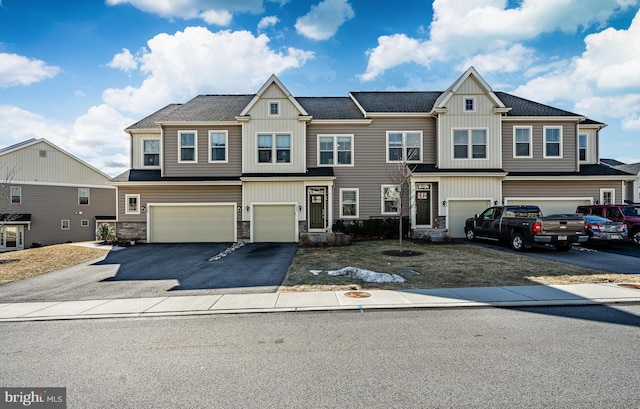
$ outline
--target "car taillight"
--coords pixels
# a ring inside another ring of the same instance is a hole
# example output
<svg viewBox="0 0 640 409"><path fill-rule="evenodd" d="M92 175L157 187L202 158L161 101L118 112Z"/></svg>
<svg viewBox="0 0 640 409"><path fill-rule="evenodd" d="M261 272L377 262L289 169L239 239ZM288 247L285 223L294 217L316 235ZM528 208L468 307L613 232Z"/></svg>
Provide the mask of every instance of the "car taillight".
<svg viewBox="0 0 640 409"><path fill-rule="evenodd" d="M537 221L532 224L532 232L535 233L540 233L542 230L542 223L539 221Z"/></svg>
<svg viewBox="0 0 640 409"><path fill-rule="evenodd" d="M592 224L587 224L586 227L587 228L594 230L602 230L604 227L604 225Z"/></svg>

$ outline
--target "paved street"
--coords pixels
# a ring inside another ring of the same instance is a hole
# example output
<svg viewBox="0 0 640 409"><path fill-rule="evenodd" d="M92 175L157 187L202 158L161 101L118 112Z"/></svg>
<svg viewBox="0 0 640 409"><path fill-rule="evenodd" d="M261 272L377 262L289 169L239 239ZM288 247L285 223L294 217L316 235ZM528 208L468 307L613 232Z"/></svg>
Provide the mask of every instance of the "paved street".
<svg viewBox="0 0 640 409"><path fill-rule="evenodd" d="M589 306L521 309L480 309L367 311L222 315L204 317L0 323L3 363L0 367L0 384L7 386L66 386L70 408L186 408L205 407L228 408L364 408L545 408L627 408L640 406L637 389L640 379L635 355L640 333L640 306Z"/></svg>

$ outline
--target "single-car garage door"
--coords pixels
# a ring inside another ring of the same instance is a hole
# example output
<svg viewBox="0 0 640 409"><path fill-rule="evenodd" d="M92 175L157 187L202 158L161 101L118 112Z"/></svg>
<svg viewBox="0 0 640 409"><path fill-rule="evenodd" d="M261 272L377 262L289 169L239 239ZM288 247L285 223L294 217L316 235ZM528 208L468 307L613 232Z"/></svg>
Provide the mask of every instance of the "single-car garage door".
<svg viewBox="0 0 640 409"><path fill-rule="evenodd" d="M569 198L547 199L535 199L531 200L518 198L506 198L506 203L510 205L518 205L522 204L538 206L541 210L543 215L562 214L575 213L577 206L588 205L592 203L589 199Z"/></svg>
<svg viewBox="0 0 640 409"><path fill-rule="evenodd" d="M258 204L253 206L252 237L252 242L297 242L296 213L294 204L279 204L275 205L269 204Z"/></svg>
<svg viewBox="0 0 640 409"><path fill-rule="evenodd" d="M189 205L153 205L149 204L150 214L150 242L155 243L207 242L236 242L236 223L235 204L228 204L216 205L212 204L202 205L197 204Z"/></svg>
<svg viewBox="0 0 640 409"><path fill-rule="evenodd" d="M490 206L490 200L450 200L448 203L448 228L449 236L453 238L460 238L465 237L464 227L466 219L472 217L476 214L478 214Z"/></svg>

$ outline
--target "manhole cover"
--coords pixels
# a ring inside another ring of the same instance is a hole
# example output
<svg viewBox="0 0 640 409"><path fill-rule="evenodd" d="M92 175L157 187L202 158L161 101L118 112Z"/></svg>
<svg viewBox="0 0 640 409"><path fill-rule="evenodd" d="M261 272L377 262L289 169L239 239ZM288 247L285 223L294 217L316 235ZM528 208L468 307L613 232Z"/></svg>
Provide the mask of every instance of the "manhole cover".
<svg viewBox="0 0 640 409"><path fill-rule="evenodd" d="M354 298L366 298L371 296L371 294L366 292L360 291L353 291L343 294L347 297Z"/></svg>
<svg viewBox="0 0 640 409"><path fill-rule="evenodd" d="M618 286L628 288L635 289L639 289L640 291L640 284L618 284Z"/></svg>

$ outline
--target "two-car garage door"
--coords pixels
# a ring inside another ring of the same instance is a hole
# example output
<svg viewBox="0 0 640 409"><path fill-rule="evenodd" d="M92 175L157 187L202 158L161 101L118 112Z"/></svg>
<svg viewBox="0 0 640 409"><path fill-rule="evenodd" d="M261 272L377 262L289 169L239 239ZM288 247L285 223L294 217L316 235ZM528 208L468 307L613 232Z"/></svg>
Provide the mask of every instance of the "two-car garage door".
<svg viewBox="0 0 640 409"><path fill-rule="evenodd" d="M167 205L163 204L149 205L149 240L153 243L213 242L236 242L236 204L226 204L207 204Z"/></svg>

